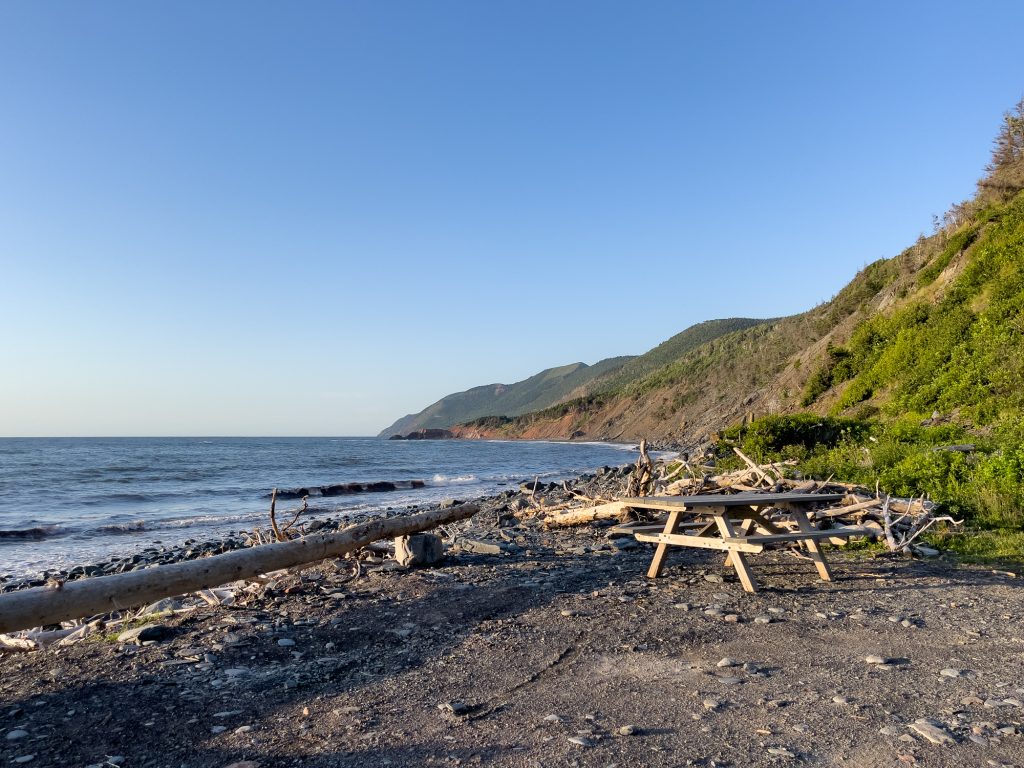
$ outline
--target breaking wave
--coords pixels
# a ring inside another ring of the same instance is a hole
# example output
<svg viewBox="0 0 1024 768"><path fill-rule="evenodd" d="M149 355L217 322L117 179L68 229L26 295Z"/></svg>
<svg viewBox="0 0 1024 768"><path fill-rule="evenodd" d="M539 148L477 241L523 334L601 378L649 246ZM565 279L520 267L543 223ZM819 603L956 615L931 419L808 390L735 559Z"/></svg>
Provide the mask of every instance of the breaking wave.
<svg viewBox="0 0 1024 768"><path fill-rule="evenodd" d="M467 484L477 482L477 477L471 474L467 475L451 477L441 474L435 474L429 483L433 486L442 486Z"/></svg>

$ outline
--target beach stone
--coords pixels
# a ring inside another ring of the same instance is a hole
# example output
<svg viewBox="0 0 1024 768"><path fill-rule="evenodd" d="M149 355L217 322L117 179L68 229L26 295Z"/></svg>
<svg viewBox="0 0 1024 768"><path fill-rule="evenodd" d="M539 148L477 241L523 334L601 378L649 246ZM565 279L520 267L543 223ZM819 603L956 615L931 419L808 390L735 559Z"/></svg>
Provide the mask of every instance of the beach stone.
<svg viewBox="0 0 1024 768"><path fill-rule="evenodd" d="M244 760L245 761L240 761L229 764L224 768L261 768L262 764L256 761Z"/></svg>
<svg viewBox="0 0 1024 768"><path fill-rule="evenodd" d="M743 683L743 679L736 677L728 676L726 677L719 677L718 680L721 684L726 685L737 685Z"/></svg>
<svg viewBox="0 0 1024 768"><path fill-rule="evenodd" d="M570 736L567 740L571 743L583 747L591 747L595 746L596 742L589 738L584 736Z"/></svg>
<svg viewBox="0 0 1024 768"><path fill-rule="evenodd" d="M222 733L227 730L226 726L219 725L211 727L210 732L215 735Z"/></svg>
<svg viewBox="0 0 1024 768"><path fill-rule="evenodd" d="M876 655L870 655L865 658L865 662L872 665L885 664L887 660L883 657Z"/></svg>
<svg viewBox="0 0 1024 768"><path fill-rule="evenodd" d="M444 548L443 543L439 536L432 534L416 534L397 537L394 541L395 551L394 560L404 567L431 565L440 562L444 556Z"/></svg>
<svg viewBox="0 0 1024 768"><path fill-rule="evenodd" d="M723 583L724 579L721 575L715 574L707 574L703 577L706 582L712 583Z"/></svg>
<svg viewBox="0 0 1024 768"><path fill-rule="evenodd" d="M716 667L723 668L741 666L742 662L732 658L728 657L724 657L716 663Z"/></svg>
<svg viewBox="0 0 1024 768"><path fill-rule="evenodd" d="M886 726L879 730L880 734L888 736L895 736L899 735L899 729L893 726Z"/></svg>
<svg viewBox="0 0 1024 768"><path fill-rule="evenodd" d="M705 709L712 711L716 710L722 706L722 702L720 700L712 698L705 698L702 703Z"/></svg>
<svg viewBox="0 0 1024 768"><path fill-rule="evenodd" d="M494 555L501 554L502 549L499 545L471 539L462 539L458 542L463 550L471 553L489 555Z"/></svg>
<svg viewBox="0 0 1024 768"><path fill-rule="evenodd" d="M627 725L620 727L617 731L619 735L626 736L631 736L636 735L640 733L640 729L636 726L632 725Z"/></svg>
<svg viewBox="0 0 1024 768"><path fill-rule="evenodd" d="M955 744L955 739L945 729L933 722L926 719L919 719L907 727L934 744Z"/></svg>
<svg viewBox="0 0 1024 768"><path fill-rule="evenodd" d="M277 645L283 647L290 647L295 645L295 640L288 638L281 638L277 641Z"/></svg>
<svg viewBox="0 0 1024 768"><path fill-rule="evenodd" d="M35 758L35 754L29 754L27 755L22 755L14 758L13 762L17 764L24 764L33 761Z"/></svg>
<svg viewBox="0 0 1024 768"><path fill-rule="evenodd" d="M945 668L940 671L940 675L944 677L951 678L957 678L962 676L963 671L958 669L952 668Z"/></svg>
<svg viewBox="0 0 1024 768"><path fill-rule="evenodd" d="M778 756L792 758L796 755L791 751L789 749L777 747L768 748L768 753L774 756Z"/></svg>
<svg viewBox="0 0 1024 768"><path fill-rule="evenodd" d="M457 700L446 702L438 705L438 708L444 713L455 716L461 716L467 714L471 709L469 705L464 702Z"/></svg>
<svg viewBox="0 0 1024 768"><path fill-rule="evenodd" d="M122 643L132 642L139 644L146 642L162 640L170 634L170 630L166 626L157 624L152 624L127 630L121 633L117 637L117 642Z"/></svg>
<svg viewBox="0 0 1024 768"><path fill-rule="evenodd" d="M30 734L27 731L19 729L9 731L6 735L6 739L9 741L13 741L21 739L26 737Z"/></svg>
<svg viewBox="0 0 1024 768"><path fill-rule="evenodd" d="M852 703L851 699L849 697L841 696L835 696L832 698L832 702L839 705L848 705Z"/></svg>
<svg viewBox="0 0 1024 768"><path fill-rule="evenodd" d="M772 617L767 615L760 616L756 616L752 621L756 624L768 624L772 622Z"/></svg>

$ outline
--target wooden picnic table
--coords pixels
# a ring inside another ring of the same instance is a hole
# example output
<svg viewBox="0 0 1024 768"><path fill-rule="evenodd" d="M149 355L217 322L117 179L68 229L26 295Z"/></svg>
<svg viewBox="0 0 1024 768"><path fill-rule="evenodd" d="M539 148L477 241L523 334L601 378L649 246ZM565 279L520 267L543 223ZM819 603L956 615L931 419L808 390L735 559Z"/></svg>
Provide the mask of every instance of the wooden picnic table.
<svg viewBox="0 0 1024 768"><path fill-rule="evenodd" d="M661 496L625 498L619 500L626 507L663 510L669 513L663 528L658 532L659 526L642 526L634 528L636 540L658 544L647 575L654 579L661 574L669 546L682 546L721 550L727 553L725 565L735 568L745 592L757 592L757 584L746 558L747 554L762 552L767 545L788 542L799 542L805 547L821 578L831 582L831 572L819 545L819 539L867 534L866 530L851 528L836 530L816 530L807 517L807 508L813 505L842 501L843 494L771 493L742 493L734 495L700 495L676 497ZM769 520L762 512L769 508L780 508L786 511L797 525L798 531L787 531ZM694 519L684 523L686 515Z"/></svg>

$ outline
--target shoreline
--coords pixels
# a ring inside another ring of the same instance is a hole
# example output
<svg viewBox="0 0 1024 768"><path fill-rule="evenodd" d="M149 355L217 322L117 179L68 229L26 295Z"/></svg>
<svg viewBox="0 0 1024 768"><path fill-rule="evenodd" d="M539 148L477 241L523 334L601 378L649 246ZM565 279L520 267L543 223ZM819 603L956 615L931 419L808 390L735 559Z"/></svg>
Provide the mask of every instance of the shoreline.
<svg viewBox="0 0 1024 768"><path fill-rule="evenodd" d="M199 541L190 539L180 544L149 546L141 551L61 568L52 568L30 575L0 574L0 593L45 585L52 579L63 581L115 574L150 567L192 560L249 547L245 538L246 530L212 537ZM326 514L313 512L305 525L306 533L328 533L373 519L387 519L437 509L449 500L441 501L384 508L379 511ZM462 498L458 501L478 503L484 508L527 495L519 486L531 481L520 481L515 487L499 493ZM583 473L565 480L570 487L586 484L603 475L607 478L610 470L614 474L630 469L631 465L620 465L616 467L604 466L596 473ZM544 483L540 484L553 492L563 487L560 483ZM270 528L267 522L258 528ZM278 514L288 514L290 510L283 510Z"/></svg>

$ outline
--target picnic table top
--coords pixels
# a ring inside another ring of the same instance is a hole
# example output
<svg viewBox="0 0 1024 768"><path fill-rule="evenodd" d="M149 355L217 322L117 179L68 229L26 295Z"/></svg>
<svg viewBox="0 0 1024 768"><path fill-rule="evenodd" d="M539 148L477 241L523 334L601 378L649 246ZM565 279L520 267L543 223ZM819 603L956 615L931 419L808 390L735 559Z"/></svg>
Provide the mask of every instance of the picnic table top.
<svg viewBox="0 0 1024 768"><path fill-rule="evenodd" d="M619 499L620 502L630 506L642 507L646 504L655 503L660 507L670 506L682 509L691 509L697 507L769 506L776 504L837 502L845 498L844 494L790 493L743 493L731 495L710 494L686 496L663 496L631 497Z"/></svg>

